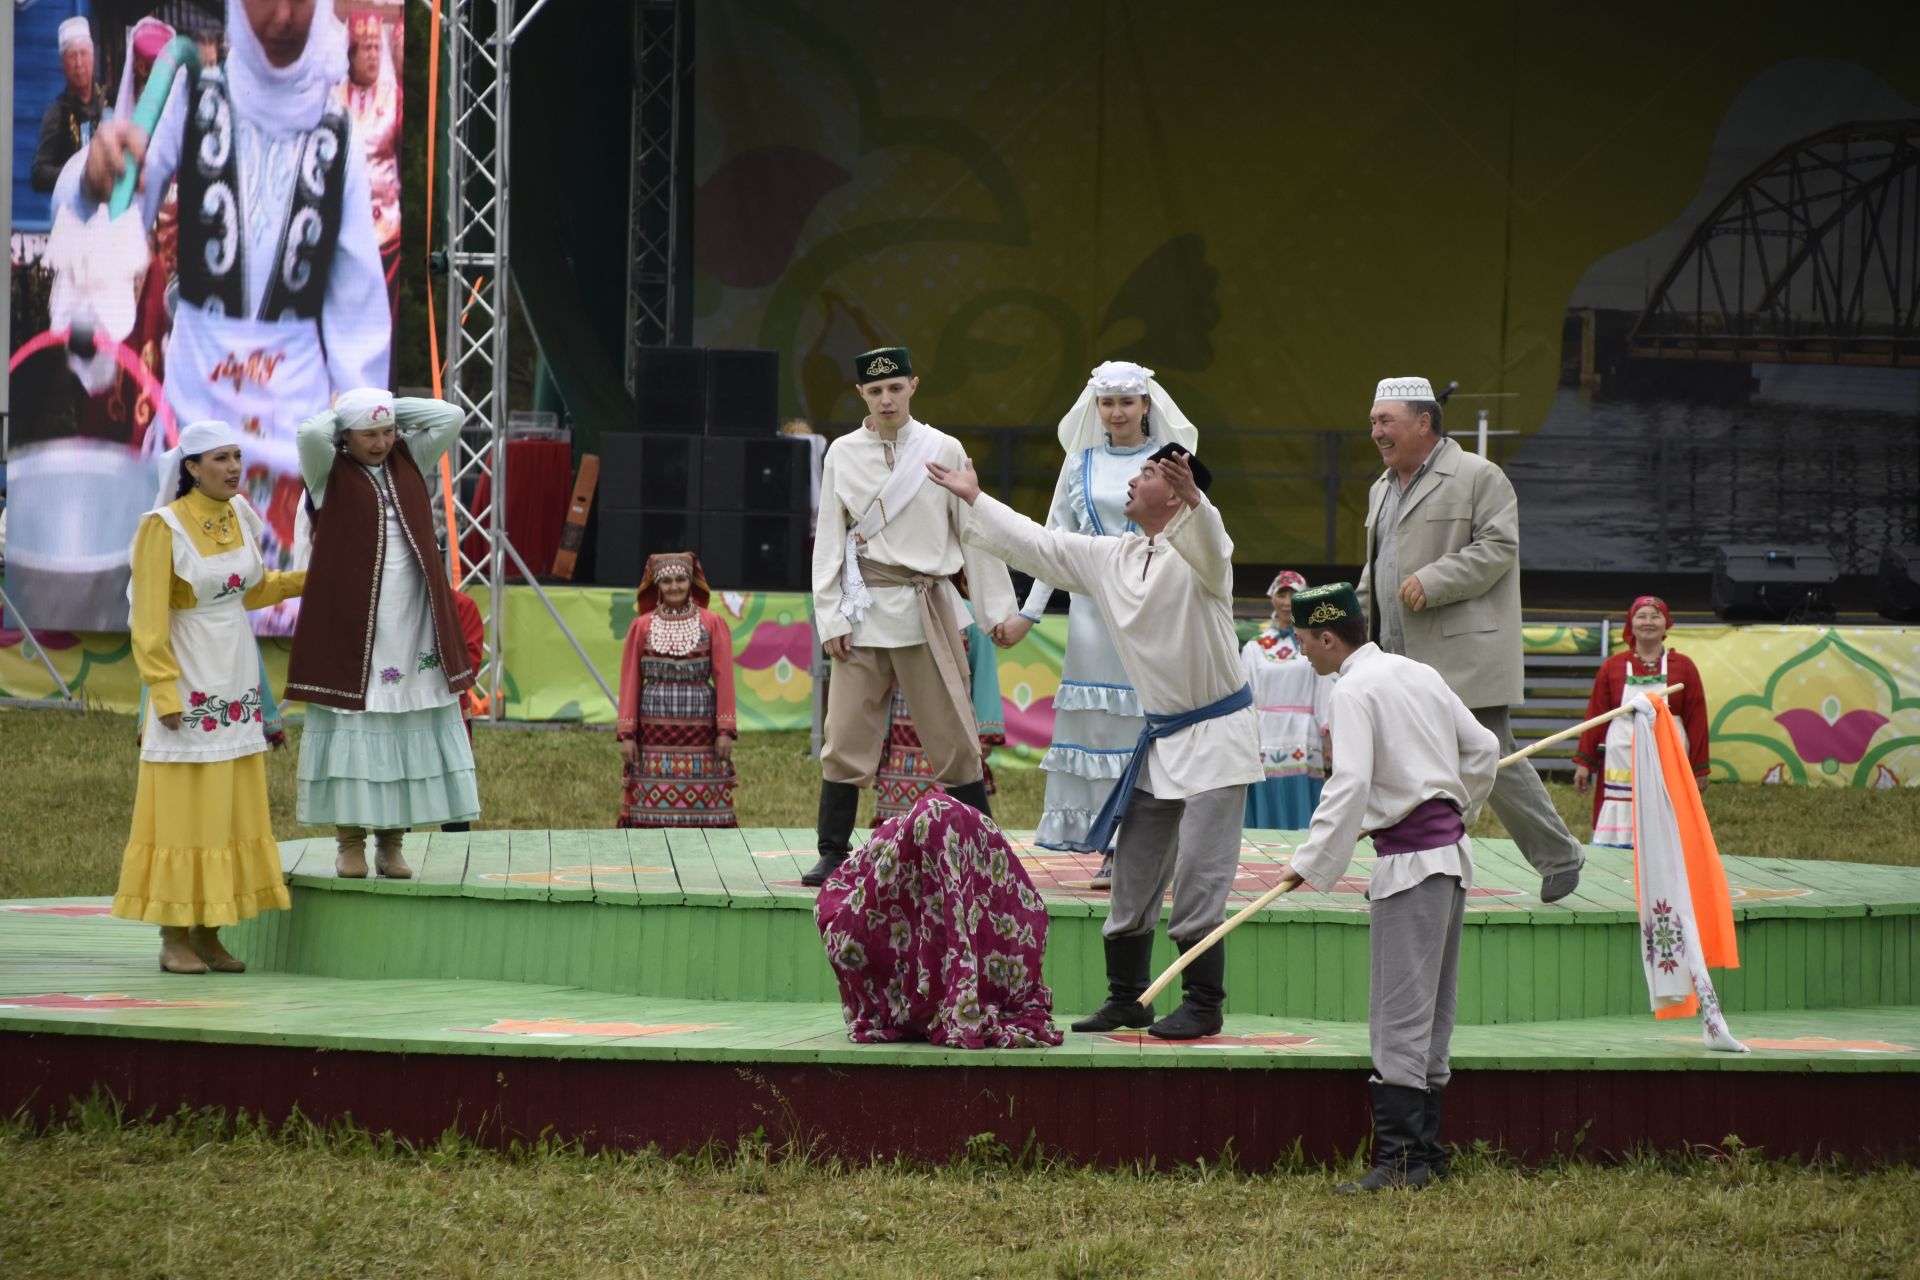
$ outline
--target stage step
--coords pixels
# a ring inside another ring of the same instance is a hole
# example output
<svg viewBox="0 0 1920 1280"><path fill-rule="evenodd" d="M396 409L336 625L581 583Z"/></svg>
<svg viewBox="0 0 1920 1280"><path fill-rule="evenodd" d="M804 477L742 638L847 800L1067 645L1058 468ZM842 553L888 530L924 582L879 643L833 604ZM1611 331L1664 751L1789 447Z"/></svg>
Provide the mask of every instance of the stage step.
<svg viewBox="0 0 1920 1280"><path fill-rule="evenodd" d="M230 947L260 970L359 980L516 981L662 999L831 1002L837 995L812 919L814 895L798 878L813 858L811 830L418 833L407 838L413 881L339 880L332 876L332 841L289 842L283 849L296 909L262 915L226 932ZM1827 862L1728 858L1743 967L1715 976L1728 1014L1920 1003L1920 870ZM1561 904L1541 904L1537 878L1508 841L1477 841L1461 960L1458 1020L1468 1026L1642 1015L1648 1004L1629 859L1625 851L1592 849L1580 890ZM1366 882L1373 856L1365 845L1334 894L1296 891L1241 928L1228 943L1229 1013L1360 1022L1366 1017L1368 962ZM1061 1009L1094 1008L1103 997L1106 894L1088 887L1097 859L1035 848L1015 833L1022 862L1049 907L1045 976ZM1299 833L1249 831L1233 893L1235 909L1268 889ZM1175 954L1163 932L1156 945L1155 966L1170 964Z"/></svg>
<svg viewBox="0 0 1920 1280"><path fill-rule="evenodd" d="M280 1123L296 1113L322 1125L344 1120L425 1145L453 1130L497 1146L553 1138L600 1147L688 1152L748 1138L846 1159L949 1160L974 1150L984 1134L1007 1149L1106 1165L1167 1167L1228 1157L1254 1171L1293 1159L1342 1160L1366 1137L1367 1026L1360 1019L1232 1014L1217 1038L1169 1045L1138 1034L1072 1035L1057 1049L969 1051L920 1043L852 1044L836 1000L648 997L561 983L480 978L356 978L269 971L190 977L159 973L152 927L111 918L107 899L0 903L0 1111L46 1119L103 1090L132 1116L219 1107ZM1521 1159L1715 1147L1732 1134L1772 1155L1898 1161L1920 1154L1920 1005L1730 1013L1727 1024L1752 1050L1738 1055L1705 1050L1696 1020L1659 1021L1646 1014L1461 1026L1455 1034L1444 1138L1467 1148L1481 1143ZM333 934L331 953L377 947L380 928L411 934L416 955L487 956L493 968L521 968L538 952L538 912L570 924L586 948L641 932L646 910L678 911L686 924L656 919L645 929L723 973L730 962L696 916L730 917L743 935L806 912L325 889L296 884L296 911L259 917L284 922L334 907L392 905L409 914ZM1365 931L1302 919L1287 932ZM1089 1003L1058 999L1056 1018L1068 1022ZM1289 975L1304 985L1343 980L1322 971ZM1810 969L1832 963L1832 950L1798 957ZM798 966L824 972L817 944ZM1517 936L1528 930L1484 927L1468 933Z"/></svg>
<svg viewBox="0 0 1920 1280"><path fill-rule="evenodd" d="M365 979L260 972L193 979L151 971L152 929L104 915L58 916L21 907L104 908L105 900L0 904L0 1030L87 1030L127 1036L365 1051L468 1053L600 1058L926 1065L1043 1062L1055 1065L1210 1064L1254 1054L1275 1063L1303 1059L1318 1067L1364 1068L1369 1055L1366 1021L1233 1014L1221 1036L1184 1044L1163 1043L1137 1032L1074 1036L1056 1049L971 1051L914 1043L855 1045L848 1040L838 999L794 1001L633 996L570 985L493 980ZM1858 1052L1884 1054L1895 1070L1920 1072L1920 1007L1879 1007L1849 1010L1785 1011L1730 1020L1735 1033L1761 1041L1766 1058L1741 1058L1703 1050L1697 1021L1662 1022L1644 1015L1460 1028L1453 1048L1455 1069L1522 1070L1584 1069L1598 1062L1620 1069L1736 1069L1758 1060L1816 1070L1845 1070L1852 1058L1825 1043L1859 1042ZM1091 1008L1056 1002L1057 1019L1063 1024ZM94 993L106 965L114 966L113 994ZM1902 1047L1871 1048L1886 1037Z"/></svg>

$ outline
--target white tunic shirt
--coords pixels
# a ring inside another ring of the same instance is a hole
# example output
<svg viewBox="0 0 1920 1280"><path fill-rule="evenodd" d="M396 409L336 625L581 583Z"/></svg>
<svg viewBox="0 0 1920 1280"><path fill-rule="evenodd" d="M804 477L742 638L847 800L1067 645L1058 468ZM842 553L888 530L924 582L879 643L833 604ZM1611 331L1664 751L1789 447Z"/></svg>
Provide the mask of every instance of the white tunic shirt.
<svg viewBox="0 0 1920 1280"><path fill-rule="evenodd" d="M277 471L293 469L292 434L302 415L347 389L387 385L391 339L385 277L375 233L366 160L355 137L344 167L340 223L319 320L256 318L281 261L280 251L306 133L320 122L319 112L299 130L275 130L256 119L246 100L233 101L233 134L240 190L234 193L244 245L244 316L226 316L215 306L178 305L168 340L166 395L181 423L213 417L265 438L265 449L247 446ZM182 77L149 141L137 203L143 226L151 227L181 162L188 105L187 81ZM54 200L84 220L102 205L84 194L85 151L71 158L55 188Z"/></svg>
<svg viewBox="0 0 1920 1280"><path fill-rule="evenodd" d="M858 647L903 648L926 643L916 592L910 587L868 585L873 602L857 625L840 612L847 532L863 518L892 474L895 459L905 455L919 433L931 433L938 441L932 459L950 467L965 466L965 452L959 441L911 418L890 442L866 426L831 442L823 463L813 557L813 602L816 628L822 643L847 634ZM964 502L927 480L864 548L862 558L945 579L964 567L978 622L987 630L1016 613L1017 604L1006 565L989 554L963 546L962 537L973 516ZM956 590L946 583L954 614L965 626L970 614Z"/></svg>
<svg viewBox="0 0 1920 1280"><path fill-rule="evenodd" d="M1203 499L1197 507L1183 509L1161 535L1150 538L1136 532L1097 538L1040 526L983 493L975 502L967 539L1038 579L1093 598L1099 607L1142 708L1150 714L1178 714L1214 703L1245 686L1232 617L1232 544L1217 509ZM1173 799L1261 780L1256 715L1251 707L1194 726L1152 742L1142 785L1156 798Z"/></svg>
<svg viewBox="0 0 1920 1280"><path fill-rule="evenodd" d="M1074 453L1063 466L1045 526L1093 536L1114 535L1137 529L1124 513L1129 485L1146 461L1165 442L1149 439L1136 446L1120 447L1105 443ZM1020 612L1037 623L1045 612L1054 588L1036 579Z"/></svg>
<svg viewBox="0 0 1920 1280"><path fill-rule="evenodd" d="M1432 667L1367 644L1354 651L1342 666L1331 696L1332 771L1313 816L1309 836L1291 858L1291 869L1320 892L1330 892L1349 866L1355 843L1363 833L1395 826L1425 800L1450 799L1469 822L1491 789L1498 766L1498 743L1493 733L1480 725ZM1468 839L1454 845L1376 858L1369 895L1375 901L1414 886L1435 873L1459 876L1464 889L1471 887L1472 868Z"/></svg>

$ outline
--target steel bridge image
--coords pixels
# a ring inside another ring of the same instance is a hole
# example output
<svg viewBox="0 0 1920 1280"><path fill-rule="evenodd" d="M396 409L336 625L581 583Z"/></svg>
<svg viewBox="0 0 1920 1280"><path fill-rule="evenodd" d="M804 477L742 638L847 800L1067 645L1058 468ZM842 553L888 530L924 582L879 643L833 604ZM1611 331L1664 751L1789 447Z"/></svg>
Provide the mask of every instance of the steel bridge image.
<svg viewBox="0 0 1920 1280"><path fill-rule="evenodd" d="M1633 357L1743 363L1790 363L1920 368L1920 119L1848 124L1796 141L1742 179L1697 228L1660 278L1628 341Z"/></svg>

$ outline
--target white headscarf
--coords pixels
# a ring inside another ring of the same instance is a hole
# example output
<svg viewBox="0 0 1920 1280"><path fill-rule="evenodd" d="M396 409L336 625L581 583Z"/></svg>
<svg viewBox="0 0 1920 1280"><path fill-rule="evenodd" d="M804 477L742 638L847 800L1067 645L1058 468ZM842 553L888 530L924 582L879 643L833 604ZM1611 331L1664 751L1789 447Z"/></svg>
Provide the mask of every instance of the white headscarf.
<svg viewBox="0 0 1920 1280"><path fill-rule="evenodd" d="M180 432L178 445L160 455L157 476L159 482L152 510L164 508L177 498L183 458L230 446L246 446L242 436L233 426L218 420L202 420L190 424Z"/></svg>
<svg viewBox="0 0 1920 1280"><path fill-rule="evenodd" d="M88 20L85 16L75 16L62 21L57 29L58 50L62 56L70 47L83 46L92 51L94 47Z"/></svg>
<svg viewBox="0 0 1920 1280"><path fill-rule="evenodd" d="M292 66L274 68L250 26L242 0L226 0L228 44L226 74L236 108L269 132L282 133L313 129L326 109L332 88L348 75L348 32L330 0L317 2L305 47Z"/></svg>
<svg viewBox="0 0 1920 1280"><path fill-rule="evenodd" d="M1059 424L1058 437L1068 457L1105 441L1107 431L1099 413L1097 401L1101 395L1140 395L1150 400L1147 421L1149 439L1162 443L1177 442L1197 453L1198 431L1156 379L1152 370L1132 362L1108 361L1093 369L1087 386Z"/></svg>
<svg viewBox="0 0 1920 1280"><path fill-rule="evenodd" d="M176 34L171 25L151 16L141 17L129 30L125 48L125 63L118 93L113 104L113 114L115 119L132 121L138 100L134 92L136 45L144 31L155 28L165 33L166 39L170 41Z"/></svg>
<svg viewBox="0 0 1920 1280"><path fill-rule="evenodd" d="M392 394L387 390L375 388L359 388L344 393L337 398L334 407L336 418L335 439L348 430L364 430L397 425Z"/></svg>

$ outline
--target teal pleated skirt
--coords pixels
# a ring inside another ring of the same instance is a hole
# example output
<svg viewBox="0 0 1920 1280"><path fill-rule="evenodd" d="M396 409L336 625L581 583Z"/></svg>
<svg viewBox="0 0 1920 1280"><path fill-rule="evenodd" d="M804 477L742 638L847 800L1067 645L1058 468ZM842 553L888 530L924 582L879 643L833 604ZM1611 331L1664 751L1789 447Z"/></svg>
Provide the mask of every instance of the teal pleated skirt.
<svg viewBox="0 0 1920 1280"><path fill-rule="evenodd" d="M480 812L474 762L458 704L452 704L405 712L344 713L309 703L298 762L298 818L302 824L364 827L373 830L393 830L475 820Z"/></svg>

